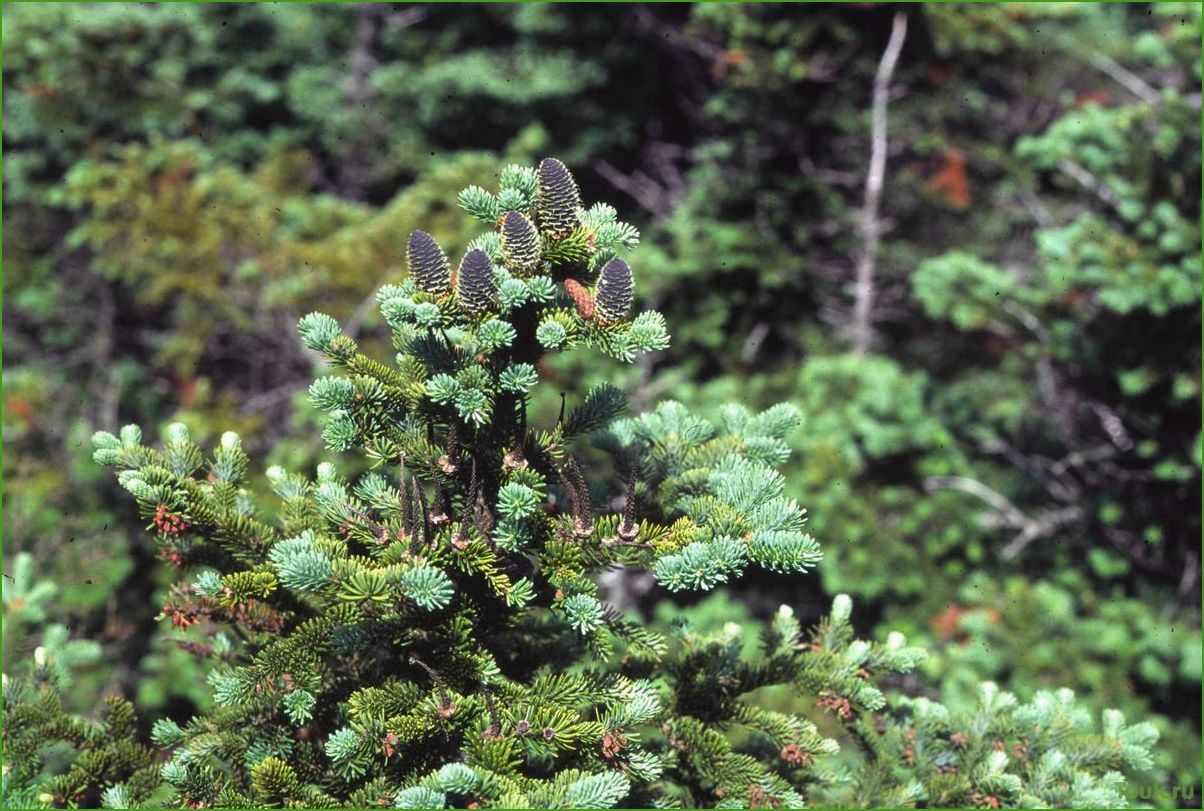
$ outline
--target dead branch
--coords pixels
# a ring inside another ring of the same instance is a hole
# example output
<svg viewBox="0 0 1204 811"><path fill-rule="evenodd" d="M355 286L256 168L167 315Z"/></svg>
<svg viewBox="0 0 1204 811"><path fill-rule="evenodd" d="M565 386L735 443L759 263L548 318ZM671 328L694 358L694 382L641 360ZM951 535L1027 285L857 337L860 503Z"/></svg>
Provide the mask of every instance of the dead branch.
<svg viewBox="0 0 1204 811"><path fill-rule="evenodd" d="M876 73L873 90L871 159L866 181L864 202L861 219L863 238L863 249L857 265L852 327L854 350L859 355L864 355L868 350L872 335L870 322L874 291L874 272L881 234L881 223L879 217L880 200L884 179L887 150L887 109L890 93L890 84L907 33L907 14L900 10L894 16L891 34Z"/></svg>
<svg viewBox="0 0 1204 811"><path fill-rule="evenodd" d="M925 489L930 492L941 489L955 489L975 496L990 506L994 511L989 523L1018 531L1011 541L999 552L1002 560L1011 560L1036 539L1048 536L1064 525L1077 521L1082 515L1081 507L1074 505L1045 510L1032 517L1026 515L1004 496L988 486L976 480L959 476L936 476L925 479Z"/></svg>
<svg viewBox="0 0 1204 811"><path fill-rule="evenodd" d="M1119 63L1102 53L1094 52L1089 58L1090 63L1116 81L1140 99L1150 104L1155 105L1161 101L1161 97L1157 90Z"/></svg>

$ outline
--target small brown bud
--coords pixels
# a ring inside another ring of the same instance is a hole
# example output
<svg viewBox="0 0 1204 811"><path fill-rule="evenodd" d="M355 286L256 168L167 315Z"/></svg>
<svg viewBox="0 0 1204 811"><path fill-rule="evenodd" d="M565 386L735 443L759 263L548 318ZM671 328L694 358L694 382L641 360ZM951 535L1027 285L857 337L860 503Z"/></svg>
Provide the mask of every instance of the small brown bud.
<svg viewBox="0 0 1204 811"><path fill-rule="evenodd" d="M503 460L503 468L509 470L526 470L529 464L521 449L517 448L507 452Z"/></svg>
<svg viewBox="0 0 1204 811"><path fill-rule="evenodd" d="M562 283L565 291L573 302L576 309L581 318L588 321L594 316L595 304L594 298L586 288L579 281L569 278Z"/></svg>
<svg viewBox="0 0 1204 811"><path fill-rule="evenodd" d="M796 743L792 742L781 749L780 754L782 760L793 765L800 766L810 766L812 762L812 758L810 754Z"/></svg>
<svg viewBox="0 0 1204 811"><path fill-rule="evenodd" d="M605 733L602 740L602 754L605 759L612 760L625 748L628 743L628 739L622 734L623 730L620 728Z"/></svg>

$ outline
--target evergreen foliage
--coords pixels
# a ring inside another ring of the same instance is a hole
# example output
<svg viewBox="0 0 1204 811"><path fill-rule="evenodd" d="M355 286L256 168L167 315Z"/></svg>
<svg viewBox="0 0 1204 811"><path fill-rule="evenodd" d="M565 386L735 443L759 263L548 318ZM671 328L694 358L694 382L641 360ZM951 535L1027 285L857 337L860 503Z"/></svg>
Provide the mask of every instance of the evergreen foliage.
<svg viewBox="0 0 1204 811"><path fill-rule="evenodd" d="M509 169L499 191L497 166L555 152L575 167L587 199L612 188L617 217L602 202L576 211L580 227L540 242L541 261L572 274L499 280L485 316L534 294L563 302L534 328L540 347L564 347L577 317L600 321L592 276L617 254L637 266L640 299L673 323L673 347L658 313L632 314L629 342L657 350L633 365L590 352L555 352L499 371L498 388L527 395L540 428L551 424L564 392L566 420L601 381L628 392L638 413L669 397L720 427L717 403L736 399L754 411L785 399L801 408L783 492L806 501L809 533L826 541L814 575L742 577L724 619L769 615L785 600L810 622L842 590L858 597L858 630L875 639L896 628L931 652L917 673L885 685L940 697L951 712L969 712L988 679L1021 698L1067 684L1096 716L1107 706L1156 724L1163 736L1137 785L1199 787L1199 4L929 4L906 7L910 30L892 86L873 343L869 356L848 356L842 334L870 145L869 92L896 7L863 3L814 7L766 4L401 6L395 5L6 4L4 8L4 572L19 579L25 552L37 563L38 609L5 577L4 673L18 679L36 667L36 649L68 680L62 709L96 718L97 695L120 690L145 718L207 716L213 705L205 674L244 655L234 610L214 605L213 622L158 609L179 599L134 510L120 512L115 483L81 451L96 428L184 421L203 447L233 428L254 460L312 476L324 446L354 448L354 420L320 417L305 395L314 362L290 326L315 307L333 315L369 358L388 358L390 331L371 306L384 264L400 265L413 226L429 231L455 261L477 246L501 263L499 218L519 210L540 229L539 168ZM628 472L592 450L578 455L596 506L623 518ZM604 575L598 600L651 611L674 595L637 572ZM224 595L223 565L194 565L183 578L209 601ZM777 687L772 707L794 706L821 726L808 699ZM71 750L65 743L43 753L44 775L63 772ZM347 452L339 470L359 487L369 459ZM448 203L468 184L481 184L470 218ZM948 484L969 479L1002 496L994 504ZM270 506L269 481L253 473L242 486ZM310 550L296 573L321 576L321 551ZM518 579L507 603L533 599L533 580ZM264 584L246 577L231 584L255 601ZM476 414L480 398L448 403ZM303 719L306 689L290 697ZM244 620L269 633L264 615Z"/></svg>
<svg viewBox="0 0 1204 811"><path fill-rule="evenodd" d="M35 578L31 555L16 555L13 583L4 589L6 650L3 683L4 743L3 803L6 808L58 807L126 807L131 795L138 798L165 797L165 792L159 790L158 753L138 740L133 703L115 695L106 696L95 718L78 717L64 706L64 697L77 689L78 674L101 658L101 647L93 640L70 639L67 627L46 623L45 604L58 590L52 582ZM16 625L28 632L41 630L40 643L29 656L20 656L10 642Z"/></svg>
<svg viewBox="0 0 1204 811"><path fill-rule="evenodd" d="M399 352L394 368L365 357L329 316L313 313L300 322L301 339L346 376L321 378L310 388L312 402L331 415L323 435L332 451L360 447L378 470L351 484L325 462L311 481L275 468L268 475L281 504L272 523L245 491L247 462L239 437L229 432L208 461L182 425L171 426L160 451L144 445L136 427L94 437L97 462L114 465L165 549L182 565L214 566L164 609L183 623L236 616L262 634L251 641L248 664L214 670L210 678L222 716L222 746L196 748L213 734L207 723L185 726L164 776L184 802L333 798L346 802L368 787L399 792L410 778L446 796L604 807L627 795L630 779L652 781L662 769L657 759L635 747L616 762L596 747L610 730L603 721L639 695L646 709L623 724L645 722L657 710L648 683L617 675L568 675L538 668L533 648L558 638L566 651L590 649L602 663L617 641L654 656L662 642L606 610L589 575L615 563L649 566L669 588L708 588L757 563L776 570L803 571L819 559L797 504L782 497L778 448L795 415L735 413L718 430L671 402L639 420L614 423L625 401L613 386L595 389L551 426L527 425L527 406L545 348L535 333L550 318L565 329L560 351L587 345L626 359L665 345L663 319L629 320L631 269L614 257L599 271L596 251L633 244L632 231L614 221L614 209L599 209L582 244L589 250L570 266L540 257L539 244L566 238L552 227L538 235L529 219L514 210L500 220L500 252L474 247L465 258L453 289L446 256L430 236L415 230L408 242L409 279L382 289L379 298ZM609 488L628 503L621 515L598 509L584 467L590 434L632 477ZM561 222L576 185L561 164L544 161L540 222ZM581 318L556 286L570 278L586 288L599 284L600 319ZM245 780L218 779L236 738L239 751L262 753ZM497 199L530 197L529 171L505 171ZM475 750L460 771L447 771L462 750ZM281 744L310 728L305 747ZM304 779L326 768L339 782Z"/></svg>
<svg viewBox="0 0 1204 811"><path fill-rule="evenodd" d="M687 807L711 797L718 807L901 807L1070 807L1085 801L1096 807L1127 807L1121 771L1145 768L1158 733L1150 723L1129 724L1114 710L1098 721L1076 704L1072 691L1042 692L1024 704L989 681L981 684L976 703L959 712L927 698L908 698L882 689L892 674L910 673L925 657L925 650L908 645L904 635L893 631L882 644L856 639L851 626L852 600L838 594L826 619L805 634L790 607L782 606L754 646L745 635L748 628L727 618L716 632L693 628L687 620L676 623L678 640L669 657L669 682L676 703L660 733L676 756L666 774ZM767 693L783 689L806 695L828 717L816 716L823 729L803 716L762 708ZM843 730L839 743L827 730Z"/></svg>
<svg viewBox="0 0 1204 811"><path fill-rule="evenodd" d="M707 590L755 566L778 572L805 572L821 558L800 506L785 493L786 437L801 415L785 403L756 414L733 404L711 423L671 400L636 418L619 418L625 399L611 386L596 388L551 426L528 425L527 408L547 342L537 337L550 317L564 329L563 349L580 346L631 357L667 341L660 318L643 321L647 335L633 337L630 267L590 255L570 268L506 254L504 217L501 253L473 249L511 296L493 299L448 282L443 252L419 231L410 240L411 277L382 289L379 299L399 351L393 367L371 360L329 316L312 313L300 322L301 339L344 376L319 379L310 390L315 405L331 415L324 435L331 450L360 449L374 469L353 483L324 461L313 479L272 467L267 476L280 504L268 512L247 491L247 457L239 437L228 432L208 459L182 424L170 426L160 449L147 446L136 426L94 436L96 461L113 466L171 560L200 572L175 590L163 613L180 626L233 624L245 639L242 654L209 672L216 709L181 726L163 719L154 724L154 741L173 753L158 773L178 803L195 806L392 804L396 807L480 806L601 808L624 805L800 806L811 797L858 803L1015 804L1119 801L1120 768L1140 768L1157 733L1112 714L1098 733L1067 693L1040 696L1026 706L986 684L976 721L927 700L887 699L878 679L914 669L923 654L895 633L882 645L853 639L850 599L838 596L829 617L807 639L789 607L779 611L756 659L744 660L734 623L716 637L678 629L671 640L606 608L590 575L615 564L647 567L668 590ZM835 759L841 746L805 717L759 708L744 695L772 685L791 685L814 697L862 747L862 763L846 774ZM110 801L133 806L152 797L145 751L133 744L122 772L89 776ZM584 319L555 284L571 278L605 303L605 319ZM42 705L17 689L5 703L24 713ZM109 729L105 746L126 739L128 725ZM731 739L733 724L753 731L745 742ZM621 474L612 484L594 474L610 467ZM497 198L524 193L520 183L500 189Z"/></svg>

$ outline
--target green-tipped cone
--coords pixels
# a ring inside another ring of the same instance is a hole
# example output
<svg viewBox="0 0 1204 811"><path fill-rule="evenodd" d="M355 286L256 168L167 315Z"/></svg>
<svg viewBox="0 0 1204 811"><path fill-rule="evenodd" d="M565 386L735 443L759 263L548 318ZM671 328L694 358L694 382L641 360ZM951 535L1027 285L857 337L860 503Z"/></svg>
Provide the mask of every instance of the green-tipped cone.
<svg viewBox="0 0 1204 811"><path fill-rule="evenodd" d="M545 158L540 164L538 170L538 183L537 212L541 228L555 236L565 236L580 224L577 211L581 204L579 191L576 183L566 166L560 161L554 158Z"/></svg>
<svg viewBox="0 0 1204 811"><path fill-rule="evenodd" d="M540 251L539 234L530 220L520 212L510 211L504 217L501 229L501 248L504 261L508 269L519 275L524 275L532 272L538 268L540 261Z"/></svg>

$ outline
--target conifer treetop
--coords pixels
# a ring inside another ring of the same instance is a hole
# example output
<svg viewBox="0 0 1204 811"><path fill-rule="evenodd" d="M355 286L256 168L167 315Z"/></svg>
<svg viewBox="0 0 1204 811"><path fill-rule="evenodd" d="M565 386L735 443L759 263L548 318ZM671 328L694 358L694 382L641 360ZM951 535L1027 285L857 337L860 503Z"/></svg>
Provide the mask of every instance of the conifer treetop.
<svg viewBox="0 0 1204 811"><path fill-rule="evenodd" d="M323 435L331 452L359 451L375 468L352 483L328 460L311 477L274 467L266 473L279 505L263 510L247 486L248 459L238 436L228 432L207 458L183 425L170 425L160 449L147 447L137 426L94 435L96 461L119 467L118 480L135 498L164 557L188 573L163 604L163 619L204 636L188 643L213 653L209 680L217 710L182 724L159 718L151 738L173 755L157 772L181 806L605 808L609 807L1000 806L1124 805L1121 770L1147 769L1157 730L1109 711L1098 727L1068 691L1037 694L1028 704L986 682L976 708L955 712L930 699L887 696L881 678L914 670L924 654L895 632L879 643L854 638L851 600L842 594L810 634L785 605L760 635L760 650L747 656L742 626L728 621L717 635L681 626L668 636L606 607L592 574L614 564L647 567L668 590L708 590L755 567L772 572L806 572L821 555L778 468L789 458L786 437L801 415L788 403L758 413L730 404L709 421L671 400L642 415L624 416L625 398L614 386L596 386L547 425L529 424L528 406L545 354L577 348L626 359L665 347L668 337L659 313L632 314L636 276L619 253L635 247L639 235L603 203L583 210L567 168L549 159L537 170L508 166L495 193L474 186L461 193L462 207L489 227L458 260L456 273L433 237L417 231L408 240L409 277L381 289L380 304L398 354L391 365L366 357L331 317L313 312L300 321L301 338L339 373L315 380L309 396L329 416ZM63 680L47 665L40 686L6 685L5 704L23 721L9 748L31 760L47 735L66 734L83 749L80 766L51 785L65 799L102 780L107 804L128 808L155 796L154 757L132 742L132 711L115 702L102 739L63 718L54 692ZM831 724L759 705L755 694L774 684L811 696L811 714L828 713ZM859 747L859 760L843 760L829 728ZM235 627L240 644L218 629Z"/></svg>
<svg viewBox="0 0 1204 811"><path fill-rule="evenodd" d="M617 644L630 660L658 661L665 640L603 605L591 574L616 564L648 567L667 589L709 589L757 565L773 571L805 571L819 561L818 545L804 531L803 509L783 493L784 436L800 415L784 404L757 415L735 406L710 423L671 401L640 417L622 418L626 399L614 385L596 386L547 425L529 422L528 408L546 354L593 350L623 361L668 347L667 325L656 311L633 312L637 275L620 255L636 247L640 235L605 203L582 208L575 180L561 162L548 158L536 169L508 166L496 191L465 188L459 204L487 228L453 264L432 235L416 230L407 238L406 277L380 288L378 300L398 355L390 365L366 356L327 314L310 313L298 324L302 340L337 373L315 380L309 397L328 417L322 436L330 452L361 452L375 469L353 483L324 461L313 478L273 467L267 475L280 506L269 512L258 505L247 487L247 458L236 435L227 434L208 460L182 426L172 426L161 450L144 445L137 427L94 436L96 461L117 466L168 559L196 574L173 590L163 612L178 628L232 622L249 635L244 661L220 665L209 676L227 735L238 738L249 781L226 777L224 755L202 743L210 728L203 721L164 738L177 752L162 774L184 803L235 804L268 799L320 804L389 797L403 808L480 798L505 807L607 807L660 776L665 763L623 730L646 723L664 709L650 682L617 673L587 675L582 665L607 663Z"/></svg>

